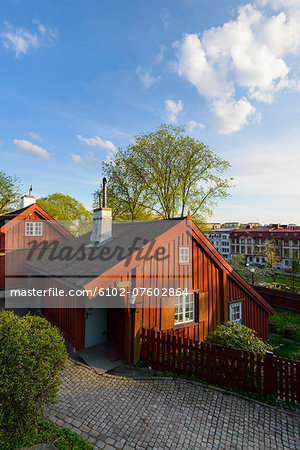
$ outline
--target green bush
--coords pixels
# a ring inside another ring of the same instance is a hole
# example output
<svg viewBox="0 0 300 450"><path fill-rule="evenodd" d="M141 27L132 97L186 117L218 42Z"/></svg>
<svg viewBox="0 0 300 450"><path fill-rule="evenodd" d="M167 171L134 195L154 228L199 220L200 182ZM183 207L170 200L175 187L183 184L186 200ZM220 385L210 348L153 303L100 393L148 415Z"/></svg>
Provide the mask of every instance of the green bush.
<svg viewBox="0 0 300 450"><path fill-rule="evenodd" d="M60 427L51 422L39 419L37 423L37 429L28 431L17 437L13 432L8 433L0 429L0 450L10 450L17 449L21 447L29 447L40 444L51 444L59 450L93 450L94 446L84 440L81 436L73 432L66 428Z"/></svg>
<svg viewBox="0 0 300 450"><path fill-rule="evenodd" d="M215 331L209 332L206 337L206 342L217 344L243 350L249 350L262 355L273 348L268 344L264 343L261 339L256 336L256 331L249 328L245 326L238 326L236 323L227 322L222 325L218 325Z"/></svg>
<svg viewBox="0 0 300 450"><path fill-rule="evenodd" d="M63 338L57 328L53 327L47 320L39 317L28 315L20 317L9 311L1 311L0 316L0 428L19 435L36 428L38 419L42 416L42 409L47 403L55 401L60 380L59 376L66 366L67 354Z"/></svg>

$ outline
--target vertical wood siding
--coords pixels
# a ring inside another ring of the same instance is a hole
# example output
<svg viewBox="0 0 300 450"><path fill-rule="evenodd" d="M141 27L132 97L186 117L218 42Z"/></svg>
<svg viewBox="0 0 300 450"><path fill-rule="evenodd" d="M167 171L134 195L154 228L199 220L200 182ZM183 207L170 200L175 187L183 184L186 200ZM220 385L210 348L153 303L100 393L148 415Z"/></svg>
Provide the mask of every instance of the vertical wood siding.
<svg viewBox="0 0 300 450"><path fill-rule="evenodd" d="M6 287L14 287L22 285L26 285L27 271L25 267L25 261L32 247L31 241L35 240L38 244L45 240L49 242L56 241L60 244L67 240L66 236L63 236L51 223L51 221L42 220L40 216L37 212L33 211L29 217L29 215L24 217L20 220L12 220L5 225L5 233L1 233L0 242L0 253L5 252L5 257L0 255L0 288L4 288L6 280ZM43 232L42 236L25 236L25 221L43 221ZM5 275L7 278L5 281Z"/></svg>
<svg viewBox="0 0 300 450"><path fill-rule="evenodd" d="M229 319L229 302L243 300L243 324L256 330L259 337L267 340L268 334L268 317L266 312L246 287L241 287L224 266L213 257L210 249L195 238L192 239L192 263L187 265L179 265L179 246L188 244L187 232L176 232L174 228L157 241L157 245L164 245L168 250L169 258L163 261L150 260L140 264L133 262L132 266L115 273L121 273L118 281L131 281L130 289L137 287L177 288L193 290L195 294L195 322L179 325L174 325L174 306L167 308L161 307L166 300L160 297L152 297L151 306L146 294L143 299L138 298L136 314L141 326L148 329L163 329L163 323L173 323L172 331L179 335L198 341L204 340L207 332L215 329L217 325ZM124 298L125 308L119 309L108 309L107 322L107 336L124 354L128 361L132 344L133 312L128 306L128 298ZM81 349L84 344L84 331L85 323L84 310L77 313L72 309L50 309L44 312L47 317L59 326L77 349ZM101 277L93 280L85 289L89 289L94 286L107 287ZM206 309L207 320L200 320L200 312ZM200 307L200 302L204 302L204 308ZM112 286L117 287L116 280Z"/></svg>

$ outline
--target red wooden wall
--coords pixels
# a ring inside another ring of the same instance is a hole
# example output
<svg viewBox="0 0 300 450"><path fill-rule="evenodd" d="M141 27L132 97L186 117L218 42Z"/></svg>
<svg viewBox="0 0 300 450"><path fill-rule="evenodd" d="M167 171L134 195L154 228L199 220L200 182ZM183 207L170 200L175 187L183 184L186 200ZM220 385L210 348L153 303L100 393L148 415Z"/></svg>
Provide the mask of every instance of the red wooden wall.
<svg viewBox="0 0 300 450"><path fill-rule="evenodd" d="M5 231L0 233L0 289L7 288L23 285L26 285L27 271L25 267L25 262L32 246L28 244L33 240L39 243L45 240L49 242L56 241L60 244L71 238L71 234L66 233L62 234L55 225L57 223L53 220L46 220L36 211L31 209L24 212L19 216L7 223L4 228ZM37 221L43 221L43 232L42 236L25 236L25 222L30 220Z"/></svg>
<svg viewBox="0 0 300 450"><path fill-rule="evenodd" d="M131 290L135 287L177 288L193 290L196 298L195 321L191 323L178 325L174 325L174 306L165 299L158 297L151 297L151 305L146 295L142 299L137 297L137 306L135 316L129 306L128 297L124 297L124 308L115 309L108 308L107 333L108 340L113 341L129 361L130 348L133 344L134 323L148 329L155 328L159 330L175 329L178 334L200 341L204 339L208 331L215 329L217 325L229 319L229 302L243 300L243 324L256 330L258 335L265 340L268 336L268 315L267 311L260 302L259 297L245 282L239 282L238 278L230 267L204 237L195 235L192 240L188 240L186 230L174 227L157 240L156 246L162 245L168 249L169 258L163 261L152 260L141 263L133 260L131 264L126 268L122 262L106 273L106 278L100 277L96 278L84 288L92 289L96 286L100 287L117 286L117 282L128 282ZM44 311L47 318L56 323L78 350L84 346L84 330L85 324L83 307L78 313L73 309L50 308ZM192 263L184 265L179 264L179 245L192 245ZM65 302L72 301L66 298ZM160 307L165 304L169 307Z"/></svg>

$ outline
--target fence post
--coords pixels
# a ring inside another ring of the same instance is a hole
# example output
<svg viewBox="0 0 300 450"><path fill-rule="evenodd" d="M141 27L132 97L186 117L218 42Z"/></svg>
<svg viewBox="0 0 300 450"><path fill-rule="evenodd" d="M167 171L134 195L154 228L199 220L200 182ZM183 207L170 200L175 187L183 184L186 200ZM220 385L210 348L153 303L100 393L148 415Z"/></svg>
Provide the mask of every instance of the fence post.
<svg viewBox="0 0 300 450"><path fill-rule="evenodd" d="M263 372L264 376L263 385L264 394L266 395L274 393L275 393L276 396L276 392L274 392L274 382L273 365L273 361L274 357L272 352L267 352L264 356L264 362L263 360L264 368Z"/></svg>
<svg viewBox="0 0 300 450"><path fill-rule="evenodd" d="M298 361L296 361L296 374L297 386L296 384L297 392L297 403L300 404L300 373L300 362Z"/></svg>

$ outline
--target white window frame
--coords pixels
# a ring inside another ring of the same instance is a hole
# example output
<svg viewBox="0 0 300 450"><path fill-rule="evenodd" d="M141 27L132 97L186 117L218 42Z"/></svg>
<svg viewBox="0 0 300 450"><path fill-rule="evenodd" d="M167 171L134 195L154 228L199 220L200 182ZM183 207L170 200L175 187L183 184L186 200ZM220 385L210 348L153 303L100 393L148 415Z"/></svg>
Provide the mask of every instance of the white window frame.
<svg viewBox="0 0 300 450"><path fill-rule="evenodd" d="M195 297L194 293L189 293L187 294L183 294L180 296L175 296L175 310L174 321L175 325L183 324L187 323L194 322L195 318ZM192 304L192 308L187 308ZM176 315L178 315L178 317L176 320ZM179 316L183 316L181 317L179 319ZM182 306L181 310L180 306Z"/></svg>
<svg viewBox="0 0 300 450"><path fill-rule="evenodd" d="M236 301L238 302L234 302L230 303L230 322L235 323L240 326L242 325L242 301Z"/></svg>
<svg viewBox="0 0 300 450"><path fill-rule="evenodd" d="M43 234L43 224L40 220L39 222L33 221L25 221L25 236L42 236Z"/></svg>
<svg viewBox="0 0 300 450"><path fill-rule="evenodd" d="M186 246L183 246L179 247L179 263L182 264L186 264L190 263L190 247Z"/></svg>

